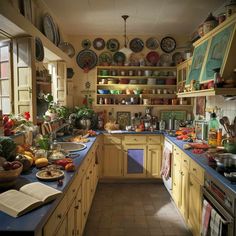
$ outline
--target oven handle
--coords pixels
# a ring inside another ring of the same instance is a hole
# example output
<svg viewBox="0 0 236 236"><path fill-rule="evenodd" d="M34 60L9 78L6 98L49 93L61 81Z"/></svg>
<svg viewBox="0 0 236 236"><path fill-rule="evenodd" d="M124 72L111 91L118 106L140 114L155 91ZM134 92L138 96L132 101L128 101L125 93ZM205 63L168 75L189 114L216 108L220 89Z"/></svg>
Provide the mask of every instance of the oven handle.
<svg viewBox="0 0 236 236"><path fill-rule="evenodd" d="M222 222L225 224L229 224L233 223L233 217L218 203L213 196L209 193L205 187L202 187L203 195L203 196L207 196L205 197L210 201L210 205L211 203L218 211L219 212L221 213L226 220L226 221Z"/></svg>

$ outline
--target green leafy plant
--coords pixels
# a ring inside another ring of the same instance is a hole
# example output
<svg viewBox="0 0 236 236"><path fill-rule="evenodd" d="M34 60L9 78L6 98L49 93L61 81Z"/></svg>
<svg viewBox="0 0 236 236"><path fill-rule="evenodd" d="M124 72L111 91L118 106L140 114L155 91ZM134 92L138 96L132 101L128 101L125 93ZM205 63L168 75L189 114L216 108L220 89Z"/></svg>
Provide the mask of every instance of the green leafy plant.
<svg viewBox="0 0 236 236"><path fill-rule="evenodd" d="M89 108L86 106L80 107L76 106L75 108L75 112L77 116L78 119L83 118L93 118L93 117L95 114L94 110L90 108Z"/></svg>

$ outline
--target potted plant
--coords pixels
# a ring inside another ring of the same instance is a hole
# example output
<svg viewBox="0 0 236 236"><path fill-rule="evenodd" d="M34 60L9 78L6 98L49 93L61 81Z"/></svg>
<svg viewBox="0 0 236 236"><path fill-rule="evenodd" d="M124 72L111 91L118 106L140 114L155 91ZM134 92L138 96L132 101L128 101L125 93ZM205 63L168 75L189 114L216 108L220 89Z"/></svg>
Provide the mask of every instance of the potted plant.
<svg viewBox="0 0 236 236"><path fill-rule="evenodd" d="M54 104L53 97L49 92L48 94L44 96L44 100L48 103L48 109L45 113L45 116L46 120L54 120L58 118L58 115L57 110L58 106L56 104L55 102Z"/></svg>
<svg viewBox="0 0 236 236"><path fill-rule="evenodd" d="M93 109L90 108L86 106L80 107L76 106L75 109L76 119L75 126L78 128L86 129L95 128L97 124L97 116Z"/></svg>

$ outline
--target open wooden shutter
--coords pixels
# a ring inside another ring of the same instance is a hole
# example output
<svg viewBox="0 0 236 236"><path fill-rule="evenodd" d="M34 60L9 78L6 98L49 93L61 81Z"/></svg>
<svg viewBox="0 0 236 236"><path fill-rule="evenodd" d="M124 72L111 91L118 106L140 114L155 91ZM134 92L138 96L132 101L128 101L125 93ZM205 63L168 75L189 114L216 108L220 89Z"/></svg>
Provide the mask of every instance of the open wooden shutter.
<svg viewBox="0 0 236 236"><path fill-rule="evenodd" d="M35 89L36 87L35 82L36 84L34 73L35 75L35 67L34 54L35 48L34 41L32 37L23 37L21 38L17 38L13 40L13 56L14 64L13 62L14 68L14 106L15 114L22 114L25 112L29 111L31 115L31 120L36 124L36 94Z"/></svg>

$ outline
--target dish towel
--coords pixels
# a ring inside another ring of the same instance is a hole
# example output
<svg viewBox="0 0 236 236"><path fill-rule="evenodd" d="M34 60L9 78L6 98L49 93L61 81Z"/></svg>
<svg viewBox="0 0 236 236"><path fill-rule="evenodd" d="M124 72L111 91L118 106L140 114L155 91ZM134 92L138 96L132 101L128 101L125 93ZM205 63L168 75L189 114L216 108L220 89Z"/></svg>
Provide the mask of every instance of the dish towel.
<svg viewBox="0 0 236 236"><path fill-rule="evenodd" d="M211 216L212 207L204 198L203 204L202 219L201 232L201 236L207 236L207 234L209 230L209 224Z"/></svg>
<svg viewBox="0 0 236 236"><path fill-rule="evenodd" d="M171 152L168 148L164 147L163 154L162 165L160 175L161 173L161 177L162 175L166 180L169 179L170 175L171 159Z"/></svg>
<svg viewBox="0 0 236 236"><path fill-rule="evenodd" d="M212 208L211 213L211 217L210 224L211 234L209 235L214 236L221 236L222 234L222 226L223 220L219 214Z"/></svg>

